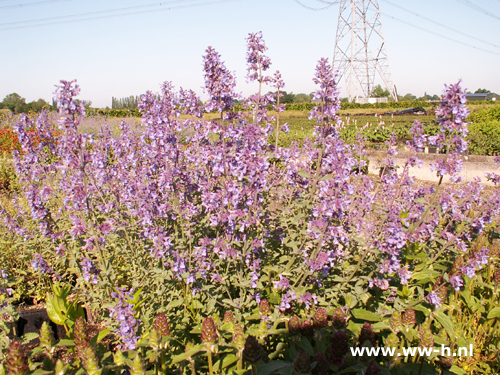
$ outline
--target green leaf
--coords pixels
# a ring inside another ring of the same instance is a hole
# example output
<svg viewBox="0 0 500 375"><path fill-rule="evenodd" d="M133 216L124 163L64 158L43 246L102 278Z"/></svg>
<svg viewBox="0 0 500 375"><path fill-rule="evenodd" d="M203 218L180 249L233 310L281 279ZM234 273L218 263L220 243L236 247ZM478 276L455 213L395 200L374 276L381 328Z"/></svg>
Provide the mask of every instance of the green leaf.
<svg viewBox="0 0 500 375"><path fill-rule="evenodd" d="M421 271L413 273L410 279L421 280L428 278L432 278L434 276L436 277L440 275L440 272L426 268Z"/></svg>
<svg viewBox="0 0 500 375"><path fill-rule="evenodd" d="M366 367L360 364L356 364L356 365L351 366L341 371L339 374L352 373L362 373L362 372L365 368Z"/></svg>
<svg viewBox="0 0 500 375"><path fill-rule="evenodd" d="M111 329L109 328L103 330L98 333L96 342L98 343L104 339L111 331Z"/></svg>
<svg viewBox="0 0 500 375"><path fill-rule="evenodd" d="M229 366L234 363L238 360L238 356L235 355L231 353L223 357L222 363L220 360L218 361L214 364L214 368L221 369L223 369Z"/></svg>
<svg viewBox="0 0 500 375"><path fill-rule="evenodd" d="M380 316L373 313L364 309L358 308L359 309L355 309L351 310L352 315L357 319L367 321L377 322L381 321L381 317Z"/></svg>
<svg viewBox="0 0 500 375"><path fill-rule="evenodd" d="M49 371L41 369L39 369L35 370L32 374L33 375L41 375L52 374L53 372L54 371Z"/></svg>
<svg viewBox="0 0 500 375"><path fill-rule="evenodd" d="M64 325L66 319L64 315L59 306L57 297L54 297L50 296L47 292L46 301L46 305L47 313L51 321L58 325Z"/></svg>
<svg viewBox="0 0 500 375"><path fill-rule="evenodd" d="M436 314L436 318L438 321L444 328L448 334L448 335L452 340L455 336L454 327L452 322L450 318L441 311L442 312L440 312Z"/></svg>
<svg viewBox="0 0 500 375"><path fill-rule="evenodd" d="M390 329L390 327L388 323L384 321L383 321L373 324L373 328L375 332L381 332L379 331Z"/></svg>
<svg viewBox="0 0 500 375"><path fill-rule="evenodd" d="M491 319L496 318L500 316L500 307L494 307L488 314L487 319Z"/></svg>
<svg viewBox="0 0 500 375"><path fill-rule="evenodd" d="M418 304L412 307L414 310L423 312L425 316L429 316L431 312L430 310L421 304Z"/></svg>
<svg viewBox="0 0 500 375"><path fill-rule="evenodd" d="M314 356L314 350L311 344L308 339L304 336L302 336L301 339L301 341L297 343L297 347L298 347L306 351L310 356Z"/></svg>
<svg viewBox="0 0 500 375"><path fill-rule="evenodd" d="M75 340L65 339L61 339L57 344L57 346L64 346L71 347L75 346L74 341Z"/></svg>
<svg viewBox="0 0 500 375"><path fill-rule="evenodd" d="M304 178L311 179L314 177L312 176L307 172L303 170L302 170L298 172L298 175Z"/></svg>
<svg viewBox="0 0 500 375"><path fill-rule="evenodd" d="M25 344L33 340L38 338L39 336L39 334L34 332L30 332L23 335L23 344Z"/></svg>
<svg viewBox="0 0 500 375"><path fill-rule="evenodd" d="M265 364L259 365L257 368L257 373L263 375L272 374L272 373L287 367L292 367L292 364L288 362L280 360L281 361L271 361Z"/></svg>
<svg viewBox="0 0 500 375"><path fill-rule="evenodd" d="M455 374L460 375L467 375L468 373L459 367L455 365L453 365L448 371Z"/></svg>
<svg viewBox="0 0 500 375"><path fill-rule="evenodd" d="M169 303L166 308L167 310L175 308L181 306L184 302L185 301L181 298L174 300Z"/></svg>
<svg viewBox="0 0 500 375"><path fill-rule="evenodd" d="M189 350L189 351L173 357L171 363L174 364L181 362L193 356L199 352L203 347L202 345L197 345L193 347Z"/></svg>

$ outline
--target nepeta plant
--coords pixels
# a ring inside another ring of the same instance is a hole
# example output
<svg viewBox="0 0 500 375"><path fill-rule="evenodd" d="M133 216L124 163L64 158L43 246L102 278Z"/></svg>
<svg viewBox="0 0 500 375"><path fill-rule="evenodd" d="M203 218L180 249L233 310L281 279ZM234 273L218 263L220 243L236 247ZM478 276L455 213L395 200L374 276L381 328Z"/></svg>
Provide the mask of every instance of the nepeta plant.
<svg viewBox="0 0 500 375"><path fill-rule="evenodd" d="M209 101L205 105L205 109L207 112L211 112L215 110L221 114L221 118L225 120L232 120L235 115L235 112L229 112L233 107L235 103L234 101L237 96L234 91L236 83L234 76L234 74L229 71L221 60L221 56L211 47L208 47L204 56L205 88L210 97Z"/></svg>
<svg viewBox="0 0 500 375"><path fill-rule="evenodd" d="M438 172L436 188L420 188L409 174L409 167L419 165L418 154L427 141L419 121L412 128L411 156L400 172L396 167L397 144L394 136L388 141L383 174L379 177L364 175L363 142L360 137L355 145L346 144L338 131L340 103L335 73L325 58L318 61L314 81L319 86L315 96L319 103L309 115L319 122L313 140L306 140L303 147L276 148L272 156L267 145L275 120L267 115L267 105L273 102L278 113L284 109L279 100L283 82L278 72L274 77L264 75L271 65L260 33L248 36L248 80L259 82L259 92L250 98L254 117L251 122L245 112L233 116L234 79L211 47L204 58L205 84L211 100L202 108L194 92L181 89L178 93L170 82L163 83L160 94L149 92L141 96L142 132L132 132L124 121L116 138L105 125L97 134L85 135L77 131L85 109L74 100L79 88L72 82L62 81L54 96L60 112L58 139L54 138L54 126L43 112L36 120L24 115L15 127L23 150L14 156L22 191L13 197L13 210L0 210L11 245L32 255L33 266L42 278L55 277L72 284L80 300L103 317L108 313L125 350L136 348L158 313L164 314L170 333L181 337L168 342L183 353L193 370L195 347L186 351L196 334L203 332L204 347L209 350L210 372L214 371L215 340L233 340L237 370L267 359L267 350L278 350L273 335L284 327L325 349L315 355L317 366L325 366L326 357L335 371L345 369L347 344L373 341L372 328L360 323L369 310L381 319L392 319L412 309L431 317L442 315L449 297L489 265L494 222L500 206L498 191L485 200L479 182L443 186L443 176L458 171L460 153L465 149L466 114L461 86L447 86L437 116L443 130L439 136L428 141L446 147L447 155L436 167ZM224 123L203 120L203 111L216 110L224 115ZM309 370L310 358L302 352L294 365L297 371ZM231 339L220 333L218 323L227 312L227 322ZM265 83L277 88L277 95L261 95ZM334 311L331 325L325 326L325 311ZM428 318L424 338L437 323ZM151 339L159 351L158 325ZM375 364L363 363L363 370L375 371ZM103 306L114 299L114 306L105 311ZM349 310L357 320L348 321ZM137 370L143 367L137 356ZM251 338L245 339L246 327Z"/></svg>

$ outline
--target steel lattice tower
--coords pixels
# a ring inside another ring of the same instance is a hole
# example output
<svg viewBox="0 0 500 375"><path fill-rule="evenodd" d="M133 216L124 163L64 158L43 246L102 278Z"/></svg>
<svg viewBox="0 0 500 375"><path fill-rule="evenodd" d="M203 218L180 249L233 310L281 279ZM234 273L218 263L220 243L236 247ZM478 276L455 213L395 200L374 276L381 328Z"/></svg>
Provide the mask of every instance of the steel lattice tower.
<svg viewBox="0 0 500 375"><path fill-rule="evenodd" d="M375 77L377 72L393 98L397 102L397 92L392 80L385 43L379 7L377 0L340 0L340 6L333 62L333 67L339 71L339 82L342 78L347 87L349 101L361 91L362 96L369 97L375 85Z"/></svg>

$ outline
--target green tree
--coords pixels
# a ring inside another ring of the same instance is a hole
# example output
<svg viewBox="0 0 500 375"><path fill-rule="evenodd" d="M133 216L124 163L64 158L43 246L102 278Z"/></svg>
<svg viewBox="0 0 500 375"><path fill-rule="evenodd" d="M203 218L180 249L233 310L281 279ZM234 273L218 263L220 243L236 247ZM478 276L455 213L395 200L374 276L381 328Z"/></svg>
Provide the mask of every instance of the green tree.
<svg viewBox="0 0 500 375"><path fill-rule="evenodd" d="M51 107L51 105L49 103L42 99L38 99L38 101L33 101L27 104L28 110L34 111L36 112L40 112L42 109Z"/></svg>
<svg viewBox="0 0 500 375"><path fill-rule="evenodd" d="M295 94L292 93L294 92L288 93L285 91L283 91L283 96L280 100L281 103L292 103L294 102Z"/></svg>
<svg viewBox="0 0 500 375"><path fill-rule="evenodd" d="M26 112L28 108L24 97L23 99L19 94L15 93L11 93L13 94L9 94L2 100L3 106L4 108L8 108L11 112L16 113Z"/></svg>
<svg viewBox="0 0 500 375"><path fill-rule="evenodd" d="M371 93L371 97L381 98L384 97L389 97L390 95L390 93L388 89L386 87L385 91L380 85L378 85L374 87Z"/></svg>
<svg viewBox="0 0 500 375"><path fill-rule="evenodd" d="M310 103L312 98L310 95L303 93L298 93L300 94L296 94L294 98L293 103Z"/></svg>
<svg viewBox="0 0 500 375"><path fill-rule="evenodd" d="M410 93L407 94L403 96L399 96L399 100L402 101L413 101L417 99L418 98L414 95Z"/></svg>
<svg viewBox="0 0 500 375"><path fill-rule="evenodd" d="M485 93L490 93L491 91L486 89L480 88L474 92L474 94Z"/></svg>

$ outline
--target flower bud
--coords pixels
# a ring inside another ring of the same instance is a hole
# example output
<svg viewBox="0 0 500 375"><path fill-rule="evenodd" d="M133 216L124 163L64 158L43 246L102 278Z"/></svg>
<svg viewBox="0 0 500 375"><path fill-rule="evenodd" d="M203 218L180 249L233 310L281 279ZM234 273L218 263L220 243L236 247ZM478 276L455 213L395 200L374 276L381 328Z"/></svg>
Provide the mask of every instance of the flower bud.
<svg viewBox="0 0 500 375"><path fill-rule="evenodd" d="M410 327L416 324L416 315L415 310L411 309L409 309L405 311L402 318L402 323L406 326Z"/></svg>
<svg viewBox="0 0 500 375"><path fill-rule="evenodd" d="M261 320L258 330L258 336L260 340L261 340L265 339L268 335L268 328L267 324L265 320Z"/></svg>
<svg viewBox="0 0 500 375"><path fill-rule="evenodd" d="M307 318L303 323L302 321L301 326L300 330L301 334L307 337L308 338L312 338L314 334L314 332L313 325L310 318Z"/></svg>
<svg viewBox="0 0 500 375"><path fill-rule="evenodd" d="M54 341L53 333L51 328L48 322L44 321L40 329L40 345L44 348L45 348L48 353L52 353L52 348Z"/></svg>
<svg viewBox="0 0 500 375"><path fill-rule="evenodd" d="M249 364L255 364L261 360L262 356L262 349L256 338L253 336L248 336L245 342L243 353L243 357L245 361Z"/></svg>
<svg viewBox="0 0 500 375"><path fill-rule="evenodd" d="M499 282L500 284L500 268L498 268L495 272L493 278L494 282L498 284Z"/></svg>
<svg viewBox="0 0 500 375"><path fill-rule="evenodd" d="M440 357L438 363L443 370L447 370L451 368L453 364L454 360L454 358L452 357Z"/></svg>
<svg viewBox="0 0 500 375"><path fill-rule="evenodd" d="M399 344L399 340L398 335L397 336L394 332L390 332L392 333L385 339L385 346L387 346L389 348L397 348Z"/></svg>
<svg viewBox="0 0 500 375"><path fill-rule="evenodd" d="M367 341L371 344L372 348L376 346L375 333L371 324L365 322L361 330L360 334L358 338L358 346L364 346Z"/></svg>
<svg viewBox="0 0 500 375"><path fill-rule="evenodd" d="M392 331L396 333L400 332L402 329L402 324L401 313L397 311L395 311L392 316L389 320L389 325Z"/></svg>
<svg viewBox="0 0 500 375"><path fill-rule="evenodd" d="M28 359L24 352L21 341L17 340L13 340L9 345L7 350L5 364L7 371L8 375L21 375L27 373L28 367Z"/></svg>
<svg viewBox="0 0 500 375"><path fill-rule="evenodd" d="M433 287L433 289L438 296L441 300L441 301L445 301L445 300L447 296L447 288L443 285L444 283L444 281L442 277L439 277L436 281Z"/></svg>
<svg viewBox="0 0 500 375"><path fill-rule="evenodd" d="M158 332L155 328L152 328L150 333L149 340L150 347L154 350L158 350L160 342L160 340Z"/></svg>
<svg viewBox="0 0 500 375"><path fill-rule="evenodd" d="M432 331L430 325L431 325L430 321L427 321L419 327L418 331L419 339L421 346L431 348L434 344L434 340Z"/></svg>
<svg viewBox="0 0 500 375"><path fill-rule="evenodd" d="M325 354L323 353L316 353L314 356L313 361L316 362L316 366L312 369L312 374L317 375L328 375L329 373L329 363Z"/></svg>
<svg viewBox="0 0 500 375"><path fill-rule="evenodd" d="M234 315L232 311L226 311L224 314L223 322L227 322L231 323L234 322Z"/></svg>
<svg viewBox="0 0 500 375"><path fill-rule="evenodd" d="M331 357L331 361L336 364L340 364L343 358L347 353L349 349L348 344L348 338L347 334L343 331L336 331L333 336L332 341L331 352L330 350Z"/></svg>
<svg viewBox="0 0 500 375"><path fill-rule="evenodd" d="M341 308L337 308L334 313L332 319L332 323L334 327L338 329L342 329L346 327L346 315L343 309Z"/></svg>
<svg viewBox="0 0 500 375"><path fill-rule="evenodd" d="M154 324L155 328L160 336L162 337L169 336L171 333L169 326L169 324L167 318L164 314L158 314L156 318Z"/></svg>
<svg viewBox="0 0 500 375"><path fill-rule="evenodd" d="M73 330L75 347L76 347L77 357L83 360L84 356L84 352L85 348L89 345L86 333L85 332L86 325L83 318L77 318L75 322Z"/></svg>
<svg viewBox="0 0 500 375"><path fill-rule="evenodd" d="M293 363L293 372L292 374L296 375L305 374L309 374L312 370L312 368L309 355L306 351L302 350L297 355Z"/></svg>
<svg viewBox="0 0 500 375"><path fill-rule="evenodd" d="M123 355L123 354L119 348L118 348L114 354L113 355L114 364L119 367L124 366L125 362L125 358Z"/></svg>
<svg viewBox="0 0 500 375"><path fill-rule="evenodd" d="M214 343L217 338L217 331L214 320L210 317L206 317L202 324L201 337L203 343Z"/></svg>
<svg viewBox="0 0 500 375"><path fill-rule="evenodd" d="M259 304L259 309L261 317L262 316L266 316L270 314L271 312L271 310L269 302L267 299L262 299Z"/></svg>
<svg viewBox="0 0 500 375"><path fill-rule="evenodd" d="M299 333L300 333L301 325L300 320L297 316L293 316L289 319L288 324L289 335L295 335Z"/></svg>
<svg viewBox="0 0 500 375"><path fill-rule="evenodd" d="M320 329L326 327L328 324L328 316L326 311L324 308L321 308L317 309L315 314L314 317L314 328L316 329Z"/></svg>
<svg viewBox="0 0 500 375"><path fill-rule="evenodd" d="M97 356L94 349L90 346L86 346L83 352L83 365L88 375L98 375L101 373L101 369L99 367Z"/></svg>
<svg viewBox="0 0 500 375"><path fill-rule="evenodd" d="M145 375L146 373L145 368L144 370L144 365L139 353L137 353L137 354L134 358L132 366L130 369L130 375Z"/></svg>
<svg viewBox="0 0 500 375"><path fill-rule="evenodd" d="M373 362L366 368L364 375L380 375L381 371L379 366L377 363Z"/></svg>
<svg viewBox="0 0 500 375"><path fill-rule="evenodd" d="M64 375L66 371L66 365L60 360L62 359L58 359L55 366L55 375Z"/></svg>
<svg viewBox="0 0 500 375"><path fill-rule="evenodd" d="M234 328L232 342L241 348L242 347L245 345L245 340L243 328L241 325L236 325Z"/></svg>

